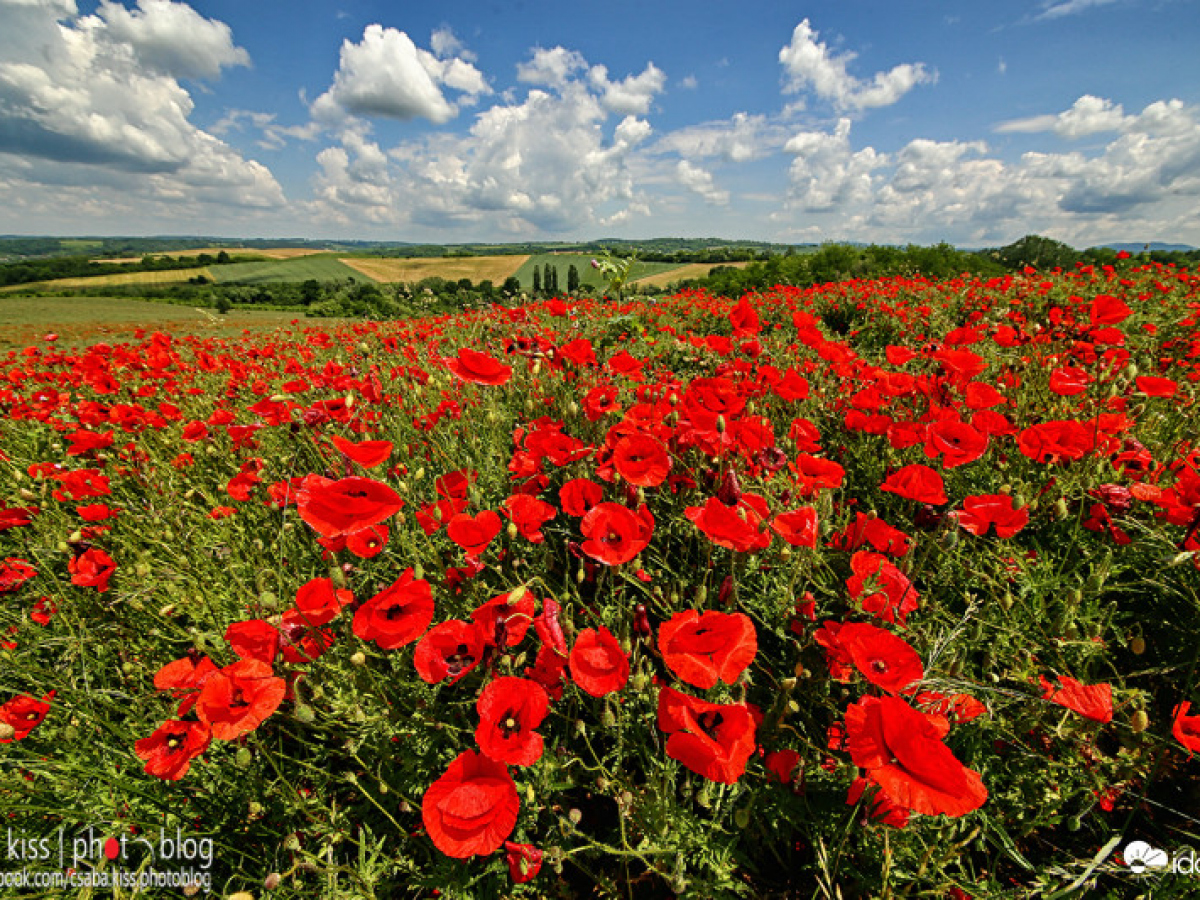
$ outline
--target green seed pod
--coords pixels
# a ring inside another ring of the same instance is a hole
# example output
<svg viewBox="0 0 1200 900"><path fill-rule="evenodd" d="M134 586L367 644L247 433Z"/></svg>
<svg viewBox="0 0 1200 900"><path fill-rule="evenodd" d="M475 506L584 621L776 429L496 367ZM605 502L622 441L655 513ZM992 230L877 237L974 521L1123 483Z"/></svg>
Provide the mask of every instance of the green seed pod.
<svg viewBox="0 0 1200 900"><path fill-rule="evenodd" d="M1058 497L1055 502L1055 513L1059 519L1063 519L1067 518L1069 514L1069 510L1067 502L1064 497Z"/></svg>
<svg viewBox="0 0 1200 900"><path fill-rule="evenodd" d="M1136 733L1144 732L1149 726L1149 717L1145 710L1138 709L1132 716L1130 722L1131 729Z"/></svg>
<svg viewBox="0 0 1200 900"><path fill-rule="evenodd" d="M1011 610L1014 604L1014 598L1010 591L1006 590L1000 601L1000 605L1004 611Z"/></svg>
<svg viewBox="0 0 1200 900"><path fill-rule="evenodd" d="M340 590L345 589L347 585L346 581L345 574L339 566L330 567L330 578L335 588Z"/></svg>
<svg viewBox="0 0 1200 900"><path fill-rule="evenodd" d="M1129 648L1132 653L1137 656L1140 656L1144 654L1146 650L1146 640L1140 635L1134 637L1129 644Z"/></svg>
<svg viewBox="0 0 1200 900"><path fill-rule="evenodd" d="M315 720L315 714L311 706L304 704L297 704L294 709L295 718L302 723L309 724Z"/></svg>
<svg viewBox="0 0 1200 900"><path fill-rule="evenodd" d="M577 808L571 808L568 813L568 818L572 824L577 826L582 819L582 812Z"/></svg>
<svg viewBox="0 0 1200 900"><path fill-rule="evenodd" d="M235 754L235 763L239 768L244 769L249 767L253 760L251 751L246 747L240 747Z"/></svg>
<svg viewBox="0 0 1200 900"><path fill-rule="evenodd" d="M750 813L748 809L742 808L735 811L734 818L735 825L740 829L744 830L750 825Z"/></svg>

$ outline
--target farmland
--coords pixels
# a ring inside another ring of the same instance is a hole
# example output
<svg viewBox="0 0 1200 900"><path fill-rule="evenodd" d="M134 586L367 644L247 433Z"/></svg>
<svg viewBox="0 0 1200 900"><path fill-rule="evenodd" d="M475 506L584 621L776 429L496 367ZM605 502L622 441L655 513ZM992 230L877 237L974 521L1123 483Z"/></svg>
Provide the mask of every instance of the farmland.
<svg viewBox="0 0 1200 900"><path fill-rule="evenodd" d="M1166 847L1191 834L1200 747L1200 445L1200 272L1121 258L1114 265L986 277L860 279L723 297L700 291L619 301L562 298L427 318L299 325L242 334L187 323L97 345L34 340L0 360L0 465L7 474L0 516L0 632L5 640L0 732L7 772L0 809L11 832L36 843L104 827L104 838L177 833L211 844L210 886L223 895L268 884L287 899L322 895L572 897L633 884L646 896L1049 896L1074 883L1119 897L1134 875L1112 855L1123 833ZM27 329L69 324L67 306L4 297L0 307ZM112 306L103 314L137 320L147 309Z"/></svg>
<svg viewBox="0 0 1200 900"><path fill-rule="evenodd" d="M544 253L531 255L515 273L523 289L528 290L532 289L534 269L543 270L548 265L557 269L560 281L560 287L565 287L567 273L570 266L574 264L579 274L581 282L600 286L604 280L591 268L592 254L562 253ZM640 261L635 263L630 279L635 279L666 272L678 268L678 264Z"/></svg>
<svg viewBox="0 0 1200 900"><path fill-rule="evenodd" d="M380 283L414 283L430 277L437 277L451 281L458 281L465 278L475 282L489 280L498 285L514 274L531 258L527 255L510 255L420 258L387 258L343 257L340 261L368 278Z"/></svg>
<svg viewBox="0 0 1200 900"><path fill-rule="evenodd" d="M745 268L747 262L734 262L732 263L692 263L670 268L656 273L639 277L632 282L636 285L641 285L657 287L666 287L674 283L686 280L704 278L708 276L712 269L719 265L730 266L736 268Z"/></svg>

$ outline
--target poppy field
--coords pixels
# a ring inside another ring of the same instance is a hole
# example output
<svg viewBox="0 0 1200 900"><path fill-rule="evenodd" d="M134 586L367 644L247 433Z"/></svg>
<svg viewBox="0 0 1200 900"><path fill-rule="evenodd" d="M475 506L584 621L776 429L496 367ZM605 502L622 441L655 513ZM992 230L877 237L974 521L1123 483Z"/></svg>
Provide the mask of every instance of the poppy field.
<svg viewBox="0 0 1200 900"><path fill-rule="evenodd" d="M1200 877L1125 860L1131 841L1177 853L1200 845L1200 354L1200 271L1124 258L1113 265L932 282L919 276L786 287L729 299L693 290L662 298L555 300L398 322L288 328L237 337L150 334L139 340L61 350L52 335L0 360L0 796L7 869L147 872L183 858L206 878L174 892L293 897L949 897L1188 896Z"/></svg>

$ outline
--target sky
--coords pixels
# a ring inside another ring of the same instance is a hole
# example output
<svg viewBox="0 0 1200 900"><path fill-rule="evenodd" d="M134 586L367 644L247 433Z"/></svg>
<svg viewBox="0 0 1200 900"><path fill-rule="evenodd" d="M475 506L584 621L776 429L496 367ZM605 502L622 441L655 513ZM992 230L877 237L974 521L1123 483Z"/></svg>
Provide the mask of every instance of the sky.
<svg viewBox="0 0 1200 900"><path fill-rule="evenodd" d="M1081 247L1116 241L1200 242L1200 0L825 0L821 2L625 0L580 4L531 0L443 0L437 3L293 0L0 0L0 234L175 235L437 242L723 237L798 243L842 240L994 247L1037 233Z"/></svg>

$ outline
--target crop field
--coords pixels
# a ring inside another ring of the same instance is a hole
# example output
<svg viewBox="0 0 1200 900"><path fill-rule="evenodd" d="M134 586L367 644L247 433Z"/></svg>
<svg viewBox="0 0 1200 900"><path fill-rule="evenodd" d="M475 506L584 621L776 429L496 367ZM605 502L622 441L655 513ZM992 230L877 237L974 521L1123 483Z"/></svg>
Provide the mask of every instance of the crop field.
<svg viewBox="0 0 1200 900"><path fill-rule="evenodd" d="M733 262L731 263L695 263L683 265L650 275L635 279L633 283L657 287L666 287L671 284L685 280L704 278L708 276L712 269L722 265L740 268L746 266L747 262Z"/></svg>
<svg viewBox="0 0 1200 900"><path fill-rule="evenodd" d="M0 293L24 292L31 290L67 290L77 288L89 288L128 285L161 285L185 282L194 277L201 276L211 279L213 270L206 267L191 268L157 271L116 273L105 275L62 278L28 284L11 285L0 289Z"/></svg>
<svg viewBox="0 0 1200 900"><path fill-rule="evenodd" d="M295 314L252 310L238 310L219 316L208 310L159 302L89 296L85 297L0 297L0 348L10 349L40 344L45 334L56 334L58 346L105 341L123 341L139 339L149 332L160 331L175 334L194 334L225 338L235 336L247 328L257 331L286 325L295 319Z"/></svg>
<svg viewBox="0 0 1200 900"><path fill-rule="evenodd" d="M429 277L439 277L456 282L466 277L475 283L484 280L491 280L497 287L507 278L515 274L528 259L528 255L508 255L464 257L396 258L340 258L341 262L373 280L381 283L416 282Z"/></svg>
<svg viewBox="0 0 1200 900"><path fill-rule="evenodd" d="M301 282L312 279L319 281L345 281L350 278L361 282L367 277L361 272L352 268L330 254L320 254L257 262L236 263L220 266L212 266L208 271L210 276L219 283L255 284L277 282Z"/></svg>
<svg viewBox="0 0 1200 900"><path fill-rule="evenodd" d="M564 253L544 253L531 256L521 265L516 274L524 290L531 290L533 282L533 273L535 268L542 270L547 264L558 269L559 285L561 291L565 291L568 268L574 263L578 271L581 283L590 283L598 288L603 286L604 278L591 267L591 261L594 257L586 254ZM678 263L636 262L630 280L641 278L666 272L679 268Z"/></svg>
<svg viewBox="0 0 1200 900"><path fill-rule="evenodd" d="M175 257L184 257L206 255L215 256L222 252L238 256L252 255L274 260L290 259L319 254L326 252L318 248L305 248L301 247L287 248L209 247L175 250L160 254L150 254L155 256L164 255ZM100 263L139 263L143 256L130 256L128 257L106 258L93 260Z"/></svg>
<svg viewBox="0 0 1200 900"><path fill-rule="evenodd" d="M134 339L67 346L40 336L0 357L0 820L21 865L86 873L186 869L187 895L307 898L938 898L1195 897L1193 875L1161 872L1162 850L1200 843L1200 271L1121 257L1112 265L936 280L913 276L770 288L733 298L696 290L624 301L562 298L397 321L310 322L240 333L158 328L146 307L0 300L7 327L68 327L69 312L139 321Z"/></svg>

